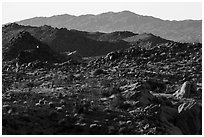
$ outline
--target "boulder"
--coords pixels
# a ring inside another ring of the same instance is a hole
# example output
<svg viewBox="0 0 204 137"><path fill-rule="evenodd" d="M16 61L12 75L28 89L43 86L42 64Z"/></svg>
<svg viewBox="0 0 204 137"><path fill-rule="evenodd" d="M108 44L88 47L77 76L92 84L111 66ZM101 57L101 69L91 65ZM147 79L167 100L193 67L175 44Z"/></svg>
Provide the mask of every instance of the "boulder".
<svg viewBox="0 0 204 137"><path fill-rule="evenodd" d="M117 51L113 51L109 53L105 56L105 59L108 61L113 61L119 59L121 56L121 52Z"/></svg>
<svg viewBox="0 0 204 137"><path fill-rule="evenodd" d="M173 124L174 119L176 119L177 112L178 114L177 108L172 107L164 105L165 106L161 106L160 111L159 117L162 124L166 129L167 134L174 135L181 135L183 134L180 128L179 128Z"/></svg>
<svg viewBox="0 0 204 137"><path fill-rule="evenodd" d="M181 104L185 107L182 107L182 111L181 109L180 112L177 116L174 121L175 121L175 125L180 128L183 134L186 135L197 135L202 134L202 108L199 104L190 102L189 103Z"/></svg>
<svg viewBox="0 0 204 137"><path fill-rule="evenodd" d="M184 134L185 135L196 135L201 134L202 124L202 109L201 105L194 100L184 100L181 99L177 100L177 103L166 104L164 99L163 101L163 105L162 103L160 109L159 113L159 117L160 121L162 124L166 129L167 134L176 135Z"/></svg>
<svg viewBox="0 0 204 137"><path fill-rule="evenodd" d="M184 82L180 89L176 91L173 95L178 98L183 98L183 97L187 98L196 93L196 88L194 84L189 82L190 81L185 81L187 82Z"/></svg>

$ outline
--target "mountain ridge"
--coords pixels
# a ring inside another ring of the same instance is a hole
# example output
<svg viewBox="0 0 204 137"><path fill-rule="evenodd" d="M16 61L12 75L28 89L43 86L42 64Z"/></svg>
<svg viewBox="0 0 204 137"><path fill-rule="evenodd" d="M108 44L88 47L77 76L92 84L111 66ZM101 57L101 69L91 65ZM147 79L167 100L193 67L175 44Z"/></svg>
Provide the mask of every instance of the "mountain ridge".
<svg viewBox="0 0 204 137"><path fill-rule="evenodd" d="M91 14L89 13L80 15L66 14L68 13L63 14L48 16L38 16L30 18L29 19L40 18L52 18L58 16L70 16L74 17L87 16L96 16L110 13L112 14L123 13L127 12L128 14L128 12L135 15L140 16L147 17L151 17L157 19L159 19L165 21L177 21L175 22L182 21L200 21L203 19L184 19L178 20L172 19L174 20L166 19L161 19L161 18L148 15L145 15L137 14L133 12L127 10L123 10L123 11L116 12L110 11L97 14ZM27 20L27 19L24 19L16 21L16 23L20 21ZM8 24L10 23L5 23Z"/></svg>
<svg viewBox="0 0 204 137"><path fill-rule="evenodd" d="M53 28L50 26L44 25L46 26L36 27L19 25L14 23L14 24L7 25L1 29L3 33L2 36L2 43L3 47L6 47L12 38L18 35L18 33L22 31L26 31L28 32L37 39L42 42L47 44L53 50L57 52L62 52L73 51L78 50L82 55L83 56L93 56L104 55L112 51L123 49L130 47L127 42L123 41L113 43L106 41L100 41L96 40L93 38L92 39L87 36L90 32L82 32L74 30L68 30L65 28L57 29L59 28ZM95 37L95 35L91 36L91 33L89 37ZM100 35L102 34L104 33L100 33Z"/></svg>
<svg viewBox="0 0 204 137"><path fill-rule="evenodd" d="M152 33L161 37L171 40L179 42L202 42L202 20L181 20L179 21L175 20L169 21L171 20L164 20L151 16L145 16L141 15L128 11L122 11L120 12L107 12L95 15L89 14L77 16L66 14L60 15L56 15L49 17L45 17L26 19L21 21L17 21L18 24L25 25L38 26L49 25L53 27L61 28L74 29L82 31L94 32L99 31L108 33L116 31L130 31L136 33Z"/></svg>

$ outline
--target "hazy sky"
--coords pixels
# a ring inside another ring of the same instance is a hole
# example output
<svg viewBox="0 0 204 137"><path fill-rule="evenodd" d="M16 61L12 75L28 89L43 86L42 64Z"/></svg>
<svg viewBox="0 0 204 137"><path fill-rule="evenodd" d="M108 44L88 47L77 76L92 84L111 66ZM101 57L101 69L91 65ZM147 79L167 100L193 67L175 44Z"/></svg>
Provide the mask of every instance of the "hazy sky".
<svg viewBox="0 0 204 137"><path fill-rule="evenodd" d="M110 11L118 12L119 11L128 10L136 13L142 15L147 15L152 16L166 20L175 20L194 19L198 20L202 19L202 3L200 2L164 2L165 3L159 2L152 2L154 3L146 2L145 3L139 2L128 2L124 3L120 2L97 3L91 2L65 3L60 2L56 3L53 2L47 3L38 2L34 3L29 2L29 3L24 2L20 2L16 3L12 2L7 3L3 2L2 5L2 23L4 24L5 23L17 21L38 16L49 16L63 14L79 15L88 14L98 14Z"/></svg>

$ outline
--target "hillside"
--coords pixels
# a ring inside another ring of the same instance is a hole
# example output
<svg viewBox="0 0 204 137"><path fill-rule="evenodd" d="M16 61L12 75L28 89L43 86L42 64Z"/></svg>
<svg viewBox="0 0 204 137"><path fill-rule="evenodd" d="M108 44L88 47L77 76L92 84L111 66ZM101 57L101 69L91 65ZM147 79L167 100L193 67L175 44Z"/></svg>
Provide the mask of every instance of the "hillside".
<svg viewBox="0 0 204 137"><path fill-rule="evenodd" d="M132 33L134 32L122 31L117 31L110 33L106 33L99 36L97 40L101 41L105 41L114 42L124 40L126 38L131 37L137 35L137 34Z"/></svg>
<svg viewBox="0 0 204 137"><path fill-rule="evenodd" d="M189 20L177 21L161 20L161 19L149 16L145 16L139 15L129 11L124 11L120 12L109 12L96 15L90 15L72 16L67 14L61 15L57 15L50 17L37 17L16 22L23 25L40 26L49 25L60 28L75 29L83 31L95 32L98 31L104 32L125 31L130 31L136 33L151 33L167 39L175 41L188 42L202 42L202 20Z"/></svg>
<svg viewBox="0 0 204 137"><path fill-rule="evenodd" d="M117 12L119 13L110 12L97 15L91 15L73 16L66 14L57 16L35 18L26 20L18 23L34 25L36 26L26 26L15 23L7 24L2 26L2 134L5 135L202 135L202 43L192 42L194 43L176 42L171 39L180 40L184 38L187 41L195 41L200 40L201 28L201 21L166 21L152 17L138 15L129 11Z"/></svg>
<svg viewBox="0 0 204 137"><path fill-rule="evenodd" d="M123 40L134 45L137 45L143 47L155 47L163 43L169 43L174 41L167 40L149 33L144 33L142 34L141 34L125 38Z"/></svg>
<svg viewBox="0 0 204 137"><path fill-rule="evenodd" d="M6 60L12 60L18 58L20 62L30 62L35 60L53 62L59 62L59 54L49 48L49 46L43 43L36 39L27 32L26 31L22 31L17 34L17 36L13 37L9 42L4 45L3 46L2 53L3 51L3 61Z"/></svg>
<svg viewBox="0 0 204 137"><path fill-rule="evenodd" d="M20 25L13 23L15 24L10 24L3 27L3 39L2 37L3 43L3 47L7 45L8 42L20 32L22 31L26 31L28 32L34 37L40 41L47 44L50 48L57 52L75 51L76 50L83 56L95 56L104 55L108 53L109 52L121 49L125 49L129 47L130 47L129 43L124 41L118 41L113 43L108 41L97 41L99 40L94 38L97 33L93 34L86 32L82 32L74 30L68 30L64 28L59 29L48 26L47 25L39 27L24 26ZM99 33L102 34L104 33Z"/></svg>
<svg viewBox="0 0 204 137"><path fill-rule="evenodd" d="M18 72L15 71L16 67L14 63L10 62L3 62L2 74L2 134L7 135L198 135L202 134L202 44L179 43L173 42L166 44L162 44L151 49L144 49L134 46L124 50L115 51L100 57L92 57L79 64L75 64L71 62L57 63L48 66L44 64L40 65L35 62L25 63L19 66Z"/></svg>
<svg viewBox="0 0 204 137"><path fill-rule="evenodd" d="M74 30L68 30L64 28L59 29L46 25L38 27L26 26L14 23L3 26L2 30L2 50L3 54L2 69L2 134L7 135L113 135L202 135L202 43L182 43L171 41L150 33L143 33L139 34L127 31L118 31L109 33L99 32L90 32Z"/></svg>

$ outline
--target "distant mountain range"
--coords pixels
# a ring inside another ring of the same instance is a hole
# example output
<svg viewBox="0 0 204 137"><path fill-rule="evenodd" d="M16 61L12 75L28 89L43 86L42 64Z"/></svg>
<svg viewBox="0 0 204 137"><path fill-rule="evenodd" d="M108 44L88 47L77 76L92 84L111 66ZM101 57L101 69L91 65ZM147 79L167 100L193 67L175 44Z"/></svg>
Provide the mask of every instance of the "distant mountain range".
<svg viewBox="0 0 204 137"><path fill-rule="evenodd" d="M159 36L163 38L175 41L184 42L202 42L202 20L190 20L174 21L164 20L157 18L149 16L145 16L139 15L129 11L124 11L120 12L109 12L96 15L89 14L87 15L75 16L66 14L62 15L57 15L50 17L37 17L16 22L19 24L24 25L38 26L49 25L53 27L61 28L74 29L83 31L96 32L108 32L108 33L116 31L130 31L134 33L151 33Z"/></svg>

